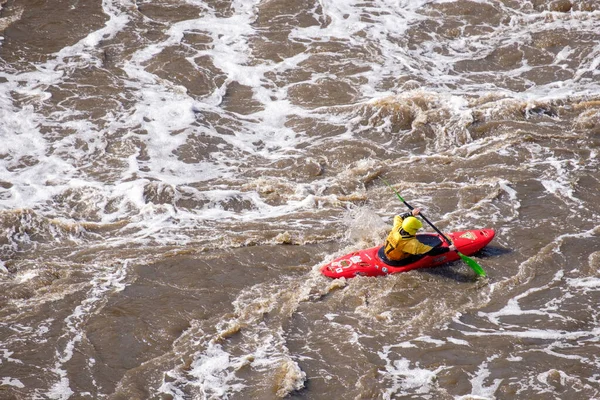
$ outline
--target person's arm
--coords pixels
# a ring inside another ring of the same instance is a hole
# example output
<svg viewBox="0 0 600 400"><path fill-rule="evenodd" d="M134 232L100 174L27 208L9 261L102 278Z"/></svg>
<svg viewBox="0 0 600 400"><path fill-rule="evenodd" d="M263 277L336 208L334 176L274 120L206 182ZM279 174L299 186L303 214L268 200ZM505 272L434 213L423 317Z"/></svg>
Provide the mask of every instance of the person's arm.
<svg viewBox="0 0 600 400"><path fill-rule="evenodd" d="M412 214L408 212L406 213L400 214L395 216L393 222L393 231L398 231L401 227L402 223L404 219L411 215Z"/></svg>
<svg viewBox="0 0 600 400"><path fill-rule="evenodd" d="M395 218L400 218L400 220L402 220L412 215L411 214L410 212L405 212L407 213L403 213L396 216Z"/></svg>
<svg viewBox="0 0 600 400"><path fill-rule="evenodd" d="M439 246L433 248L429 251L426 254L426 255L431 256L435 256L443 254L448 252L449 250L449 248L444 246Z"/></svg>
<svg viewBox="0 0 600 400"><path fill-rule="evenodd" d="M394 228L395 228L402 224L402 221L406 218L412 215L416 217L420 212L420 208L415 208L410 212L404 212L406 213L399 214L394 217L394 224L393 222Z"/></svg>
<svg viewBox="0 0 600 400"><path fill-rule="evenodd" d="M426 254L430 256L434 256L446 253L447 252L456 250L456 246L452 245L448 247L442 246L438 246L433 248L429 251Z"/></svg>
<svg viewBox="0 0 600 400"><path fill-rule="evenodd" d="M448 247L442 246L433 247L420 242L418 239L414 239L402 249L407 253L417 255L422 254L430 256L434 256L438 255L443 254L449 251L456 251L456 246L452 245Z"/></svg>

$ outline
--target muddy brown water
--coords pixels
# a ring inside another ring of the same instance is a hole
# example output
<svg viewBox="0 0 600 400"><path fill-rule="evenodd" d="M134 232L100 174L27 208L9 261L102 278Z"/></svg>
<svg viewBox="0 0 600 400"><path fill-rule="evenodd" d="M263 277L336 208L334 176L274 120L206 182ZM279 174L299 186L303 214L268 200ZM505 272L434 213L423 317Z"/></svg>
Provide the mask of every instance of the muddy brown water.
<svg viewBox="0 0 600 400"><path fill-rule="evenodd" d="M317 1L14 1L0 4L0 399L338 399L591 399L600 397L598 305L600 286L599 196L600 94L600 9L596 1L430 1L420 0L351 2ZM383 242L393 216L406 209L377 177L384 177L444 231L491 227L497 231L493 243L472 257L486 269L489 278L479 280L462 262L385 277L331 280L319 274L319 267L335 257Z"/></svg>

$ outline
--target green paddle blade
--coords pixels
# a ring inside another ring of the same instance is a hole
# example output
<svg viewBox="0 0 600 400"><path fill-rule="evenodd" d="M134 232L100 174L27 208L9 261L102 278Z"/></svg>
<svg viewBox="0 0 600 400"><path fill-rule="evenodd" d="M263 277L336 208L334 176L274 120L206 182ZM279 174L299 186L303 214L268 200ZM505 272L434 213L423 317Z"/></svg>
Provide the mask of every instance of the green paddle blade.
<svg viewBox="0 0 600 400"><path fill-rule="evenodd" d="M486 273L483 269L476 261L457 251L458 254L461 258L469 267L473 269L478 276L485 277Z"/></svg>

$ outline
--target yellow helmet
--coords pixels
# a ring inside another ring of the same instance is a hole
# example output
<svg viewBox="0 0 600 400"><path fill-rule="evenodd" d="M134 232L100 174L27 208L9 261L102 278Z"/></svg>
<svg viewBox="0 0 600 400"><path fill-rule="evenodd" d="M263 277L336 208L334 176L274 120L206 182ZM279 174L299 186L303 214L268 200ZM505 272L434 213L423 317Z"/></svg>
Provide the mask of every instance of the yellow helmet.
<svg viewBox="0 0 600 400"><path fill-rule="evenodd" d="M408 216L410 217L405 218L402 223L402 229L411 235L415 235L418 230L423 226L421 221L413 216Z"/></svg>

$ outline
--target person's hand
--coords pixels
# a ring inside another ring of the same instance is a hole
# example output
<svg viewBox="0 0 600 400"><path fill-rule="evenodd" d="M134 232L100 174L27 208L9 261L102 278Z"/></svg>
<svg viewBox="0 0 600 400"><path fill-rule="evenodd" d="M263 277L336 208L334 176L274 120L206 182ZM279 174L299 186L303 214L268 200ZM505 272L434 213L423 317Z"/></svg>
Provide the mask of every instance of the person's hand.
<svg viewBox="0 0 600 400"><path fill-rule="evenodd" d="M456 251L456 246L453 244L449 246L449 251Z"/></svg>
<svg viewBox="0 0 600 400"><path fill-rule="evenodd" d="M421 210L419 209L421 208L414 208L412 211L412 215L416 217L418 215L419 215Z"/></svg>

